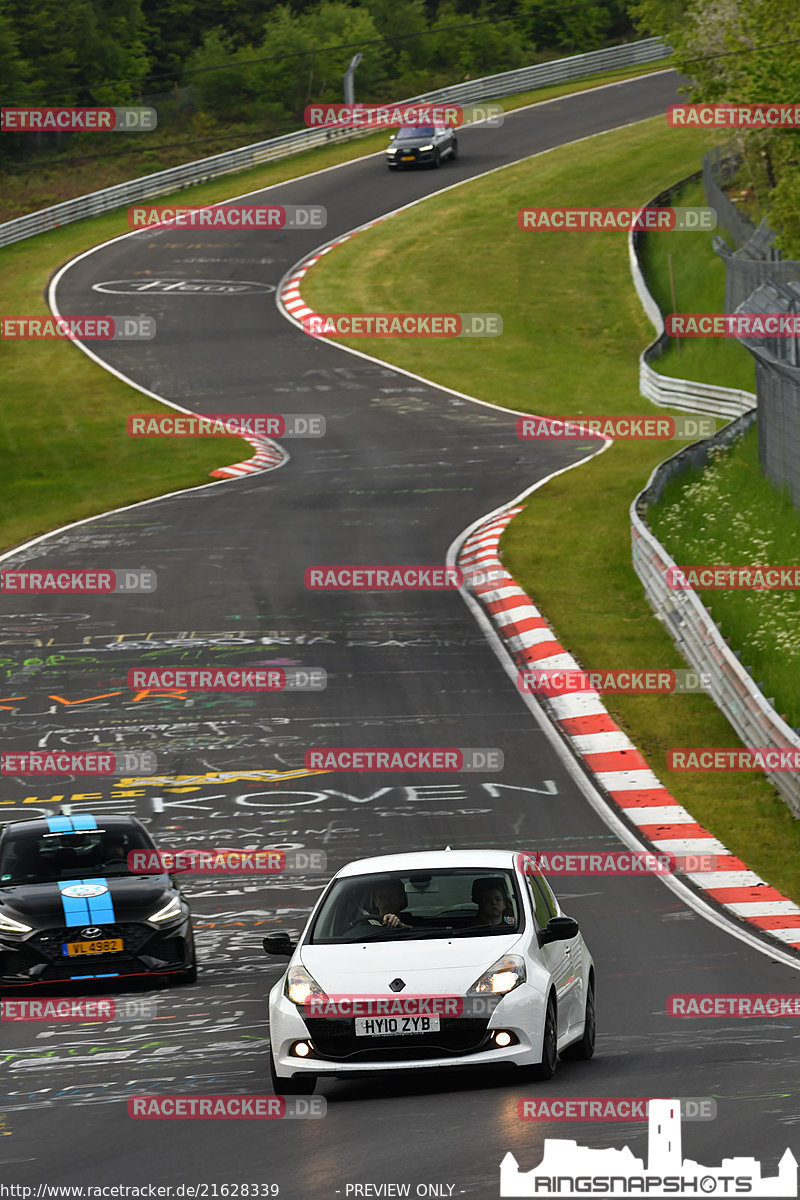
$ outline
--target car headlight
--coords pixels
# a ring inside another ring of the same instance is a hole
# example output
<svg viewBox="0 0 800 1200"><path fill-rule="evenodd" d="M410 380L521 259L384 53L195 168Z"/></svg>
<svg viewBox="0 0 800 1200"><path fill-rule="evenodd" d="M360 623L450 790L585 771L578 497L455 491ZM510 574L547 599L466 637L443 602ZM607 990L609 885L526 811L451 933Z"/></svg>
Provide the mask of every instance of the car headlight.
<svg viewBox="0 0 800 1200"><path fill-rule="evenodd" d="M284 989L284 993L290 1001L301 1007L314 997L325 997L326 994L313 977L304 967L295 965L287 973Z"/></svg>
<svg viewBox="0 0 800 1200"><path fill-rule="evenodd" d="M16 933L20 934L30 932L32 927L17 921L1 913L0 914L0 932Z"/></svg>
<svg viewBox="0 0 800 1200"><path fill-rule="evenodd" d="M180 897L175 894L166 905L158 910L147 918L149 922L158 923L172 919L181 915L181 906Z"/></svg>
<svg viewBox="0 0 800 1200"><path fill-rule="evenodd" d="M434 149L434 144L429 144L419 147L420 151L426 152Z"/></svg>
<svg viewBox="0 0 800 1200"><path fill-rule="evenodd" d="M524 961L519 955L505 955L499 959L479 977L469 990L470 993L504 995L508 993L526 980L526 971Z"/></svg>

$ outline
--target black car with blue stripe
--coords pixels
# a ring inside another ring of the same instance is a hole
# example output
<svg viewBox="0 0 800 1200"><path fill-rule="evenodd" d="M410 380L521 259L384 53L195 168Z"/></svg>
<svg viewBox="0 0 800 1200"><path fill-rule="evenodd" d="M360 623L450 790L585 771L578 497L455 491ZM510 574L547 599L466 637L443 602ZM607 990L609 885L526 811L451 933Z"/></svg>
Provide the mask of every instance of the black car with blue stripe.
<svg viewBox="0 0 800 1200"><path fill-rule="evenodd" d="M168 981L192 982L197 976L190 908L169 873L138 873L128 868L130 852L156 849L146 829L136 818L125 816L96 817L86 814L9 822L0 831L0 988L137 976L162 976Z"/></svg>

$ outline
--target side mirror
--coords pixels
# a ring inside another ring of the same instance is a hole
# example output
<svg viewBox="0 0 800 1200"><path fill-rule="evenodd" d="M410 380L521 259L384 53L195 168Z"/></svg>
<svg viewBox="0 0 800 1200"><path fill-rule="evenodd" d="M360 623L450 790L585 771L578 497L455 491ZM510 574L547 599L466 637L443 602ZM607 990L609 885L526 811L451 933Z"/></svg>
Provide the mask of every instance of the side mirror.
<svg viewBox="0 0 800 1200"><path fill-rule="evenodd" d="M566 916L551 917L545 929L537 932L537 940L540 947L546 944L557 941L570 940L578 935L579 931L578 921Z"/></svg>
<svg viewBox="0 0 800 1200"><path fill-rule="evenodd" d="M269 955L290 957L296 945L291 940L287 933L278 933L264 937L262 944L265 953Z"/></svg>

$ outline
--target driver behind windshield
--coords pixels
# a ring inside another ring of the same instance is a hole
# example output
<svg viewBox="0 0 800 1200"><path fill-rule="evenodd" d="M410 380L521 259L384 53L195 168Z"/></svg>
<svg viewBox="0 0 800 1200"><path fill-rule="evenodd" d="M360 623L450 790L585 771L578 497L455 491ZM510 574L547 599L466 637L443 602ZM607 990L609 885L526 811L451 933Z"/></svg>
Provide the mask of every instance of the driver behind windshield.
<svg viewBox="0 0 800 1200"><path fill-rule="evenodd" d="M501 880L488 877L482 877L474 881L471 893L472 901L478 905L478 911L476 917L476 924L494 926L511 923L505 919L509 916L513 918L513 913L509 899L506 893Z"/></svg>
<svg viewBox="0 0 800 1200"><path fill-rule="evenodd" d="M370 897L370 902L373 909L377 910L382 925L387 928L394 929L406 929L413 928L413 924L406 924L403 919L410 920L410 914L404 911L407 906L408 900L402 880L396 878L383 881L373 886Z"/></svg>

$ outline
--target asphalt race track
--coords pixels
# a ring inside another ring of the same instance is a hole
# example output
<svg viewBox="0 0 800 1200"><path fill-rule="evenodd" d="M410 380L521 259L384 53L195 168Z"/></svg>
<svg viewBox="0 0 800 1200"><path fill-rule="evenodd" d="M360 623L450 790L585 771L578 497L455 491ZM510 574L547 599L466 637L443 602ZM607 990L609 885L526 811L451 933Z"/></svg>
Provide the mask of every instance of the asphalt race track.
<svg viewBox="0 0 800 1200"><path fill-rule="evenodd" d="M618 846L529 712L458 593L313 593L303 585L305 567L326 564L444 564L449 545L477 519L590 452L590 444L522 443L515 437L514 418L305 336L278 312L273 291L288 269L320 244L406 202L556 145L660 113L676 98L677 75L664 72L509 115L500 130L478 127L460 132L460 159L436 172L389 174L375 156L269 190L279 203L324 204L329 216L325 233L168 230L123 237L75 260L58 280L56 299L61 314L138 312L156 316L159 335L151 342L93 344L109 365L148 391L198 412L322 413L328 425L324 439L285 442L291 460L281 468L130 508L59 532L4 561L4 567L147 567L158 572L158 591L140 596L1 598L4 746L155 749L160 777L124 787L82 778L54 788L36 779L3 782L2 819L56 814L62 800L79 812L134 812L150 823L161 846L282 845L325 850L330 870L372 853L445 847L602 848ZM4 1085L0 1116L0 1182L33 1184L277 1184L285 1200L319 1200L356 1194L350 1184L440 1185L431 1195L497 1197L500 1159L511 1149L524 1170L538 1164L546 1135L647 1153L645 1123L521 1122L516 1101L537 1089L512 1075L437 1074L320 1085L328 1116L315 1121L145 1121L127 1117L125 1099L142 1093L270 1093L264 997L282 968L259 948L266 931L298 932L326 875L270 879L216 875L189 879L201 971L196 986L147 993L158 1000L157 1020L113 1025L3 1024ZM798 1126L799 1032L793 1021L674 1021L665 1015L667 996L682 992L794 992L798 974L698 916L655 878L580 877L555 883L562 900L581 925L597 963L599 1044L592 1063L562 1063L546 1090L549 1096L669 1096L717 1098L717 1120L683 1123L684 1153L712 1167L731 1155L756 1156L771 1175ZM327 690L274 695L198 693L191 699L129 692L124 678L130 667L259 663L325 668ZM504 771L448 776L306 774L302 762L307 747L358 746L495 746L505 753ZM247 280L270 287L247 295L165 293L154 280ZM159 780L255 770L286 773L283 780Z"/></svg>

